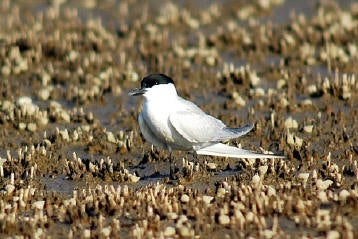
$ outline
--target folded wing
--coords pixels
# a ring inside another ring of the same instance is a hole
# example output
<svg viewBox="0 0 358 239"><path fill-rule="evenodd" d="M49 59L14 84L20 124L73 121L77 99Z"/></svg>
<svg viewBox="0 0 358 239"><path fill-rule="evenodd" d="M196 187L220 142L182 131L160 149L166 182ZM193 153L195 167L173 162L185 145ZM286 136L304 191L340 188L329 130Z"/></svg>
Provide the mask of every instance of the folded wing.
<svg viewBox="0 0 358 239"><path fill-rule="evenodd" d="M182 111L178 111L171 114L169 118L169 122L174 129L183 137L187 140L192 143L199 143L216 142L236 138L241 136L249 132L252 128L252 126L248 125L241 128L229 128L221 121L201 111L194 112Z"/></svg>

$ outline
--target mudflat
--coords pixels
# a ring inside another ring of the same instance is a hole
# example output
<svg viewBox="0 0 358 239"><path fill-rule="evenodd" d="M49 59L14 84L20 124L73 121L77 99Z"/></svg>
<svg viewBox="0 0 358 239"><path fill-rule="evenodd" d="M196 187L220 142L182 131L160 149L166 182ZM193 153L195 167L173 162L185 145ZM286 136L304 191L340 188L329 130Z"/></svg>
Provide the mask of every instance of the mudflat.
<svg viewBox="0 0 358 239"><path fill-rule="evenodd" d="M265 238L284 237L358 238L358 4L354 1L264 1L114 1L91 1L54 0L18 1L2 0L0 4L0 153L0 238L39 238ZM139 86L141 78L150 73L164 73L172 77L181 96L196 103L206 112L220 119L232 128L255 123L252 133L226 143L259 152L287 155L287 159L268 159L254 160L199 156L197 162L190 153L174 152L177 180L169 180L169 152L150 146L140 135L137 119L142 99L127 96L128 90Z"/></svg>

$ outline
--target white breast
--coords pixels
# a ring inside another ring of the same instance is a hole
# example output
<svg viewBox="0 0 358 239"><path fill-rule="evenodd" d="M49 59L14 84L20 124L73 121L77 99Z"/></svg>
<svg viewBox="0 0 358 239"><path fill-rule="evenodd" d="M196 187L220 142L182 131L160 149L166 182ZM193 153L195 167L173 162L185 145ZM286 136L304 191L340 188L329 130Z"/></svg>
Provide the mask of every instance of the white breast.
<svg viewBox="0 0 358 239"><path fill-rule="evenodd" d="M159 106L159 104L152 104L155 102L149 102L145 101L143 105L142 114L144 120L155 136L157 136L162 141L168 142L172 142L174 141L171 130L168 124L168 120L170 112L170 108L167 102L161 102Z"/></svg>
<svg viewBox="0 0 358 239"><path fill-rule="evenodd" d="M192 150L193 145L180 135L170 123L169 119L171 114L185 107L177 94L173 84L166 84L162 85L157 85L148 89L144 95L144 100L141 114L142 122L141 130L146 140L156 146L163 147L163 144L167 149Z"/></svg>

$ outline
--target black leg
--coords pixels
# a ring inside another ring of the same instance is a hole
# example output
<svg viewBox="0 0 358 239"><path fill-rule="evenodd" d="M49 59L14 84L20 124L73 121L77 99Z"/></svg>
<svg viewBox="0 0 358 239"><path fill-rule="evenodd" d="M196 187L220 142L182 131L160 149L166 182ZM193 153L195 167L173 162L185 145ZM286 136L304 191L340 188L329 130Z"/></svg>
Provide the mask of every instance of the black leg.
<svg viewBox="0 0 358 239"><path fill-rule="evenodd" d="M171 150L169 156L170 170L170 179L173 179L174 174L173 165L172 152Z"/></svg>
<svg viewBox="0 0 358 239"><path fill-rule="evenodd" d="M198 156L195 150L193 153L194 163L195 166L198 162Z"/></svg>
<svg viewBox="0 0 358 239"><path fill-rule="evenodd" d="M200 171L200 170L204 170L202 171L207 173L206 161L203 162L203 160L201 165L199 161L198 154L197 155L196 151L193 152L194 166L198 168L195 168Z"/></svg>
<svg viewBox="0 0 358 239"><path fill-rule="evenodd" d="M169 149L169 154L170 170L170 178L171 180L175 180L179 178L176 176L176 172L175 163L173 161L172 149L169 146L168 151Z"/></svg>

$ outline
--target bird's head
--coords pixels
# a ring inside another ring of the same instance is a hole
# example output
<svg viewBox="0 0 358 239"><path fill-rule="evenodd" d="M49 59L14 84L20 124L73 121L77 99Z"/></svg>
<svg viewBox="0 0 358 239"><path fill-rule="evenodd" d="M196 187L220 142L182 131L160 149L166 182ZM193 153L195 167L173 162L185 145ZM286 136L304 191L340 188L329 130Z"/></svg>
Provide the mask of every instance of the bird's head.
<svg viewBox="0 0 358 239"><path fill-rule="evenodd" d="M171 96L176 96L177 94L175 87L174 82L170 77L164 74L151 74L147 76L142 79L141 83L141 87L139 88L134 89L130 90L128 94L131 96L135 96L142 95L148 100L155 99L162 99L162 100Z"/></svg>

